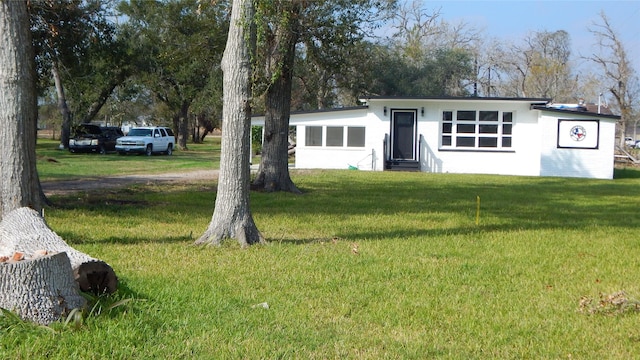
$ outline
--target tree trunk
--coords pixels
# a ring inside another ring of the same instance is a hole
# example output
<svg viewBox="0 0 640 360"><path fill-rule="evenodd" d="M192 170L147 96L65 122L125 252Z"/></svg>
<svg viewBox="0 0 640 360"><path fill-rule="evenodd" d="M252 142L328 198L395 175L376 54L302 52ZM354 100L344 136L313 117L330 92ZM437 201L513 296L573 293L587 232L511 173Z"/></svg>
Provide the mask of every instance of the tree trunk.
<svg viewBox="0 0 640 360"><path fill-rule="evenodd" d="M44 219L35 210L27 208L19 208L7 214L0 223L0 256L10 257L17 252L27 254L33 254L43 250L49 253L65 252L70 261L76 281L82 291L98 294L115 292L117 288L117 278L113 269L106 263L94 258L71 247L59 236L49 228Z"/></svg>
<svg viewBox="0 0 640 360"><path fill-rule="evenodd" d="M0 200L0 221L6 213L17 208L27 206L40 210L42 206L39 182L36 166L36 139L37 107L35 84L36 78L28 12L24 1L0 1L0 8Z"/></svg>
<svg viewBox="0 0 640 360"><path fill-rule="evenodd" d="M62 117L62 122L60 142L60 149L68 149L72 121L71 117L71 113L68 107L65 94L61 76L60 75L57 61L54 60L52 67L52 76L53 76L55 85L58 102L58 106Z"/></svg>
<svg viewBox="0 0 640 360"><path fill-rule="evenodd" d="M242 247L258 243L263 243L264 239L255 224L249 207L250 155L250 120L251 112L250 99L251 93L249 52L245 35L254 13L252 0L233 0L231 20L226 47L221 64L223 72L223 121L220 169L217 194L212 219L207 230L196 242L196 244L219 244L224 238L236 238Z"/></svg>
<svg viewBox="0 0 640 360"><path fill-rule="evenodd" d="M260 187L267 191L286 191L296 193L301 193L290 178L288 163L289 125L291 106L291 99L293 75L293 69L295 57L295 48L298 38L298 5L293 4L291 10L292 14L289 18L289 26L279 26L276 30L271 58L270 63L277 68L267 69L271 74L278 74L269 87L265 95L265 122L261 158L259 169L253 183L254 187Z"/></svg>
<svg viewBox="0 0 640 360"><path fill-rule="evenodd" d="M0 307L12 311L25 320L29 320L40 324L47 325L62 318L74 308L83 308L86 304L86 300L78 293L78 286L73 278L70 262L66 254L63 252L52 255L30 259L14 261L10 260L0 263Z"/></svg>
<svg viewBox="0 0 640 360"><path fill-rule="evenodd" d="M188 127L189 123L188 112L189 106L190 106L188 101L183 101L180 108L179 117L179 126L178 131L179 129L178 145L181 150L188 150L187 142L189 135Z"/></svg>
<svg viewBox="0 0 640 360"><path fill-rule="evenodd" d="M198 130L198 141L196 142L202 143L207 135L215 130L215 123L210 118L211 115L207 115L203 113L196 116L196 127ZM202 127L203 131L201 133L200 130Z"/></svg>

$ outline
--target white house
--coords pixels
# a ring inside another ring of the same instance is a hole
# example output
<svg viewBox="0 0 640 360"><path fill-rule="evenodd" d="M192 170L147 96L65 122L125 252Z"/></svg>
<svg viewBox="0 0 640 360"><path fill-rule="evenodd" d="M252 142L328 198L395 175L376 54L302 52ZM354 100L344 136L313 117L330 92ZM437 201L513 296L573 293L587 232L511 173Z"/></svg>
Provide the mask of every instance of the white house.
<svg viewBox="0 0 640 360"><path fill-rule="evenodd" d="M434 98L373 97L361 100L365 105L360 107L297 113L291 114L290 125L296 128L296 145L295 168L325 169L396 170L418 170L422 172L576 177L609 179L613 178L614 160L615 126L619 116L591 112L582 107L553 106L548 99L514 98ZM252 126L264 125L264 117L257 116L252 119Z"/></svg>

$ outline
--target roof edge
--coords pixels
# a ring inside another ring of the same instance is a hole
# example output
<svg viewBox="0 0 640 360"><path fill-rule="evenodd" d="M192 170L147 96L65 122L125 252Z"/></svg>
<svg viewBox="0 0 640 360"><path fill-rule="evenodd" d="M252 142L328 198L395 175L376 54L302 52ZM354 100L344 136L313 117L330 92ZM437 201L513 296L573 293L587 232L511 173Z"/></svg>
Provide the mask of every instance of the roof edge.
<svg viewBox="0 0 640 360"><path fill-rule="evenodd" d="M365 102L371 100L450 100L454 101L458 100L471 101L488 101L492 100L499 101L516 101L531 102L548 103L553 100L549 98L527 98L505 97L464 97L442 96L426 97L414 96L416 97L408 96L371 96L369 97L360 97L359 100Z"/></svg>
<svg viewBox="0 0 640 360"><path fill-rule="evenodd" d="M361 105L359 106L342 107L336 108L329 108L321 109L307 110L291 111L290 114L293 115L307 114L331 112L350 111L367 109L370 107L367 105ZM252 114L251 117L261 117L266 115L263 112L258 114Z"/></svg>
<svg viewBox="0 0 640 360"><path fill-rule="evenodd" d="M538 110L550 112L570 114L577 115L582 115L602 118L606 118L620 120L621 116L620 115L608 114L597 113L595 112L583 111L569 110L565 109L551 108L544 105L538 105L532 104L531 109L534 110Z"/></svg>

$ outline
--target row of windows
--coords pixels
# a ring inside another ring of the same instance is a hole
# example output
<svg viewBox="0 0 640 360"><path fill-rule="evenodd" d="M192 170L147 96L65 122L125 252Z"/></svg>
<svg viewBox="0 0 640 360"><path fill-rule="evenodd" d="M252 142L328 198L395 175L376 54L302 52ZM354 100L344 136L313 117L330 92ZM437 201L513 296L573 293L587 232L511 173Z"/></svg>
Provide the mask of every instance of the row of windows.
<svg viewBox="0 0 640 360"><path fill-rule="evenodd" d="M365 147L365 127L339 126L305 126L305 145L308 146L344 147Z"/></svg>
<svg viewBox="0 0 640 360"><path fill-rule="evenodd" d="M443 111L441 135L441 143L443 148L483 148L510 149L512 144L513 112L464 110ZM311 147L365 147L365 127L347 126L305 126L305 145Z"/></svg>
<svg viewBox="0 0 640 360"><path fill-rule="evenodd" d="M512 142L513 112L489 111L459 110L457 111L444 111L442 121L442 147L463 148L511 148Z"/></svg>

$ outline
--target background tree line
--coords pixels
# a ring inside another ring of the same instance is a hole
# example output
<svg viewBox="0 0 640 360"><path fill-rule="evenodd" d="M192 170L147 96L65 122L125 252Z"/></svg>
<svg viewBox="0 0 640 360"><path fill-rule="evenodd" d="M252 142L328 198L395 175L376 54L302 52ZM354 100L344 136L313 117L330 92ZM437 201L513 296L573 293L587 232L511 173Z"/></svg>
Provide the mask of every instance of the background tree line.
<svg viewBox="0 0 640 360"><path fill-rule="evenodd" d="M551 98L554 102L603 101L622 117L620 131L634 131L638 122L638 77L612 24L603 12L591 27L596 53L582 57L571 53L570 35L561 29L531 32L521 41L507 42L486 36L471 24L446 22L438 9L428 9L428 3L370 0L348 1L344 0L296 1L265 0L256 2L256 10L260 19L254 31L253 111L287 119L291 111L321 109L357 105L360 96L458 96ZM60 135L61 147L66 147L71 126L76 123L94 121L118 125L152 123L172 126L179 136L179 146L186 150L189 139L198 142L219 125L222 109L222 74L220 63L229 27L230 1L216 0L119 1L115 0L36 0L30 2L31 26L36 53L39 84L40 126L52 127ZM594 71L579 73L577 63L584 60L590 62Z"/></svg>

